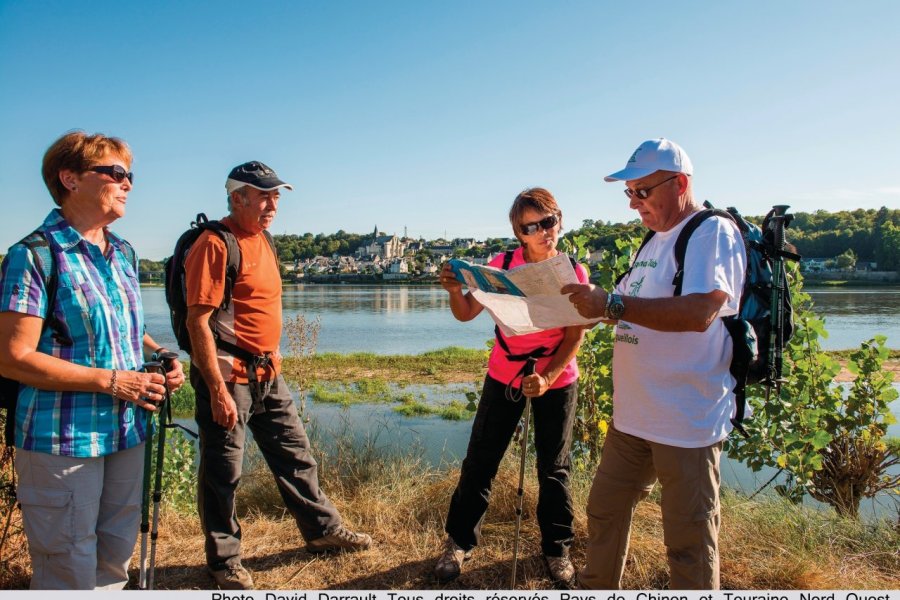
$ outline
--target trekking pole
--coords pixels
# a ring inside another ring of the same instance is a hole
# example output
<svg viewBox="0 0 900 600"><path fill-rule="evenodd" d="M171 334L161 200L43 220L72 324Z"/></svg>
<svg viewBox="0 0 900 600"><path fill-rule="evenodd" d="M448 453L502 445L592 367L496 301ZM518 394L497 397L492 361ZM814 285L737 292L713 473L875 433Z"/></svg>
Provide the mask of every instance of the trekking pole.
<svg viewBox="0 0 900 600"><path fill-rule="evenodd" d="M516 524L515 529L510 589L515 589L517 560L522 512L523 512L525 462L526 458L528 431L530 418L531 398L525 395L524 420L524 424L521 439L519 479L517 491ZM532 375L535 371L535 367L537 360L534 358L527 358L524 370L524 376Z"/></svg>
<svg viewBox="0 0 900 600"><path fill-rule="evenodd" d="M140 530L141 534L141 543L139 577L139 589L147 589L147 557L149 526L150 494L150 481L152 461L152 422L154 411L147 410L145 424L145 450L142 495L142 506ZM157 361L148 361L142 366L141 371L146 372L155 372L162 368L162 364Z"/></svg>
<svg viewBox="0 0 900 600"><path fill-rule="evenodd" d="M770 313L769 347L767 361L766 398L768 402L772 387L775 387L776 395L780 397L782 379L783 355L782 345L784 340L783 324L784 316L783 304L785 291L784 264L785 236L784 229L790 221L793 215L787 215L788 205L777 205L772 208L771 216L774 248Z"/></svg>
<svg viewBox="0 0 900 600"><path fill-rule="evenodd" d="M158 406L159 414L158 420L159 430L157 436L157 453L155 479L153 494L153 513L152 526L150 534L150 546L149 573L147 583L147 589L154 590L155 566L158 532L159 514L162 490L162 478L164 466L164 453L166 437L166 430L170 425L165 421L171 421L171 398L168 383L166 383L164 401ZM159 353L156 357L161 363L161 373L165 377L166 373L173 368L172 361L177 360L178 356L175 352L168 351Z"/></svg>

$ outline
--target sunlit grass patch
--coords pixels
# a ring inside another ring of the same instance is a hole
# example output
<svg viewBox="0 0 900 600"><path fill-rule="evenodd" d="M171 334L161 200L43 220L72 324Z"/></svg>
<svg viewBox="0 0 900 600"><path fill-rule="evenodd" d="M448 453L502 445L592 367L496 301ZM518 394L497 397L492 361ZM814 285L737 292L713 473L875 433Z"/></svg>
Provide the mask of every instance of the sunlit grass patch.
<svg viewBox="0 0 900 600"><path fill-rule="evenodd" d="M424 416L435 414L438 410L437 408L422 401L414 399L411 399L403 402L397 406L393 407L394 411L407 417Z"/></svg>
<svg viewBox="0 0 900 600"><path fill-rule="evenodd" d="M475 412L467 409L467 403L457 400L453 400L441 408L438 413L442 419L456 421L470 419L474 417Z"/></svg>
<svg viewBox="0 0 900 600"><path fill-rule="evenodd" d="M415 355L381 355L365 352L345 354L331 353L318 354L314 357L310 366L312 378L318 381L359 381L374 378L385 380L397 385L421 383L457 383L478 380L483 376L486 367L488 352L484 350L475 350L456 347L446 348ZM291 371L290 364L291 358L285 359L286 371Z"/></svg>

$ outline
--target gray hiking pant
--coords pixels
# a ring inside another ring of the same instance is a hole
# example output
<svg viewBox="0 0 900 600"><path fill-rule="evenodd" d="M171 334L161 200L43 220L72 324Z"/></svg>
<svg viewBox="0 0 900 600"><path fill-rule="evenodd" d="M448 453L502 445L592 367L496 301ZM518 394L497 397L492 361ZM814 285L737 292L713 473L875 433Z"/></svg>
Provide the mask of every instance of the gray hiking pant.
<svg viewBox="0 0 900 600"><path fill-rule="evenodd" d="M198 495L198 508L205 541L207 565L215 571L240 563L241 529L235 511L235 491L240 482L247 428L249 428L275 480L286 507L296 521L301 535L308 541L324 536L340 526L341 519L337 509L319 487L316 462L310 452L310 444L285 380L279 374L275 380L261 383L263 411L254 410L248 384L227 384L237 406L238 416L236 427L230 432L213 421L208 389L197 368L191 367L190 378L196 392L195 415L200 435L200 457Z"/></svg>

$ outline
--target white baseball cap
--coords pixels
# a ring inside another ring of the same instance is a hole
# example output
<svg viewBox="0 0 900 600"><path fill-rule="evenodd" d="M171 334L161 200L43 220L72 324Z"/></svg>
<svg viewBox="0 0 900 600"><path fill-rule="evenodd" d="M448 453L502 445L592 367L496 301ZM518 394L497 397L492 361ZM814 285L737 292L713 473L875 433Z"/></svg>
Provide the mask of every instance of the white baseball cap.
<svg viewBox="0 0 900 600"><path fill-rule="evenodd" d="M692 175L693 169L691 161L686 153L678 144L664 138L644 141L634 152L628 160L625 168L603 178L607 182L639 179L660 170L670 171Z"/></svg>

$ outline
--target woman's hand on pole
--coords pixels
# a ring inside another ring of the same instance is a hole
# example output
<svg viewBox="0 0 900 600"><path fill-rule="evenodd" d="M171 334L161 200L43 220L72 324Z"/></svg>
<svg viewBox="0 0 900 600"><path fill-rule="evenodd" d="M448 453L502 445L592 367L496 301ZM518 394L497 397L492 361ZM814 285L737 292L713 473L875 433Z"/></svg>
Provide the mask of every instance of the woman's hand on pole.
<svg viewBox="0 0 900 600"><path fill-rule="evenodd" d="M122 401L131 402L148 410L156 411L156 404L162 402L166 396L165 379L162 374L123 370L115 370L115 390L112 384L112 375L110 378L109 393L114 394L116 398Z"/></svg>
<svg viewBox="0 0 900 600"><path fill-rule="evenodd" d="M551 382L541 374L536 373L522 378L522 390L524 395L532 398L544 395L550 388Z"/></svg>

